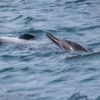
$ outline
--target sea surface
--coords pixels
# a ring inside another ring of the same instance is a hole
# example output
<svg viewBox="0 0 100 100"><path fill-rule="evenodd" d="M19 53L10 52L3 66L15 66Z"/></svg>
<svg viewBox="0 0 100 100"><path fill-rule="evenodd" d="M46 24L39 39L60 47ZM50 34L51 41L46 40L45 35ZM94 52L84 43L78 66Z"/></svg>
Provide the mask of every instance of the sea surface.
<svg viewBox="0 0 100 100"><path fill-rule="evenodd" d="M23 34L27 33L31 34L35 36L34 43L33 45L24 45L24 46L16 44L9 44L0 46L0 100L100 100L100 0L0 0L0 36L10 36L17 37ZM49 32L59 38L64 39L68 39L76 42L81 44L85 47L91 51L85 53L75 52L66 52L62 50L48 39L44 33Z"/></svg>

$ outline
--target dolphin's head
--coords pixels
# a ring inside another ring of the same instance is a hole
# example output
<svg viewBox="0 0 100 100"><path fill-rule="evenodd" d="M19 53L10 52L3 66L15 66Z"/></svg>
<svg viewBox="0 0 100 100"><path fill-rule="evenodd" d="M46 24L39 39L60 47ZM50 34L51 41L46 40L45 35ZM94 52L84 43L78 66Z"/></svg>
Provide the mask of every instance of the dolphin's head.
<svg viewBox="0 0 100 100"><path fill-rule="evenodd" d="M59 46L59 42L60 40L56 37L49 33L46 33L46 36L55 43Z"/></svg>
<svg viewBox="0 0 100 100"><path fill-rule="evenodd" d="M18 37L21 39L29 40L34 38L36 37L30 34L24 34Z"/></svg>

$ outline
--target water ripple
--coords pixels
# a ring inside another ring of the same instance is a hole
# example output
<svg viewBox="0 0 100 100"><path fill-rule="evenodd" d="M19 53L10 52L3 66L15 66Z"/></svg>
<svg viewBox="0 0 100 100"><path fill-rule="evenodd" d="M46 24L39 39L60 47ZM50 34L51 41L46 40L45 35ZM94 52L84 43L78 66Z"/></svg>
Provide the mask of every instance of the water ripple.
<svg viewBox="0 0 100 100"><path fill-rule="evenodd" d="M80 93L76 93L74 94L70 97L66 100L89 100L88 96L86 95L80 95Z"/></svg>
<svg viewBox="0 0 100 100"><path fill-rule="evenodd" d="M88 0L76 0L72 1L74 0L66 2L66 4L73 3L82 3Z"/></svg>
<svg viewBox="0 0 100 100"><path fill-rule="evenodd" d="M99 59L100 59L100 30L100 1L98 0L48 0L8 0L0 0L0 36L11 36L18 37L22 34L28 33L34 35L36 38L32 41L34 41L34 45L27 45L23 46L19 45L10 45L0 46L0 100L58 100L100 100L100 66L99 68L100 63ZM65 38L77 41L78 43L82 43L89 46L91 50L86 53L74 52L76 53L62 51L54 44L49 40L47 38L45 34L46 31L52 32L52 34L60 38L65 39Z"/></svg>
<svg viewBox="0 0 100 100"><path fill-rule="evenodd" d="M13 67L9 67L11 68L5 68L0 70L0 74L1 73L8 71L12 72L14 70Z"/></svg>

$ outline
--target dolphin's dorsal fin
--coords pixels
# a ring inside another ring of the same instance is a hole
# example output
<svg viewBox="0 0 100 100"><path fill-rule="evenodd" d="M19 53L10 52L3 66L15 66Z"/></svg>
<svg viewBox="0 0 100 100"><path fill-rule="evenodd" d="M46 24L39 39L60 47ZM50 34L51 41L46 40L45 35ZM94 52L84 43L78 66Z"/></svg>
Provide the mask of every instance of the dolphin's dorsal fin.
<svg viewBox="0 0 100 100"><path fill-rule="evenodd" d="M24 35L20 35L19 38L22 39L29 40L33 38L34 38L36 37L30 34L22 34Z"/></svg>

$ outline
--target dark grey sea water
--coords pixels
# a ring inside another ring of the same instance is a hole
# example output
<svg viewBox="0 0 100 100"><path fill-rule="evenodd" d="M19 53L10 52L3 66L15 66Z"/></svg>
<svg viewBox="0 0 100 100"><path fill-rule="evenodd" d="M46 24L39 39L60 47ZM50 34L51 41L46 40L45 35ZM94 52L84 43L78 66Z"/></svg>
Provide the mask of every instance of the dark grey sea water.
<svg viewBox="0 0 100 100"><path fill-rule="evenodd" d="M100 0L0 0L0 36L20 36L21 34L28 33L35 35L36 39L34 40L36 44L29 46L12 45L0 46L0 100L100 100ZM44 31L48 31L59 38L72 40L77 42L92 50L87 53L77 53L65 52L61 50L46 37Z"/></svg>

